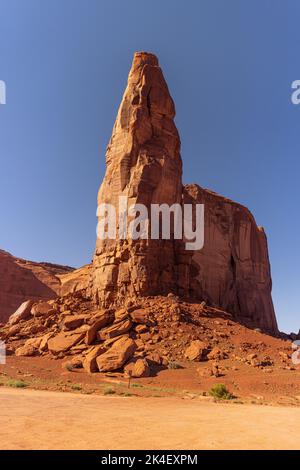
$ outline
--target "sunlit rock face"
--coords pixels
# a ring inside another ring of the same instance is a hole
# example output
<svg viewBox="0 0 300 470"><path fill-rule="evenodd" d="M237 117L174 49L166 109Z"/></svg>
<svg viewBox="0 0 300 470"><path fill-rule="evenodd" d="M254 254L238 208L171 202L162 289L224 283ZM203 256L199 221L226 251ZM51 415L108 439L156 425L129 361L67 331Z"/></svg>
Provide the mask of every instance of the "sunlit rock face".
<svg viewBox="0 0 300 470"><path fill-rule="evenodd" d="M97 305L121 304L133 298L172 292L189 299L201 300L232 312L239 320L275 333L277 327L271 295L271 279L266 236L262 228L257 226L253 217L247 208L196 185L182 186L182 163L180 153L180 138L174 122L175 108L157 58L152 53L138 52L134 57L127 84L106 153L106 173L98 194L98 207L105 202L119 208L120 195L126 197L128 205L143 204L150 210L151 204L204 204L204 246L202 250L187 251L183 240L158 240L144 239L140 240L122 239L98 239L93 261L91 284L92 293ZM116 217L118 233L119 214L117 209Z"/></svg>
<svg viewBox="0 0 300 470"><path fill-rule="evenodd" d="M109 203L118 208L119 196L126 196L129 206L133 204L143 204L150 210L151 204L165 204L182 203L182 163L180 155L180 138L174 122L175 108L157 58L152 54L140 52L135 54L128 79L128 84L123 97L106 154L106 173L98 194L98 203ZM177 291L177 280L183 268L177 258L176 243L172 240L143 240L133 241L127 240L98 240L94 258L93 292L99 302L106 304L112 301L121 301L126 296L147 295Z"/></svg>

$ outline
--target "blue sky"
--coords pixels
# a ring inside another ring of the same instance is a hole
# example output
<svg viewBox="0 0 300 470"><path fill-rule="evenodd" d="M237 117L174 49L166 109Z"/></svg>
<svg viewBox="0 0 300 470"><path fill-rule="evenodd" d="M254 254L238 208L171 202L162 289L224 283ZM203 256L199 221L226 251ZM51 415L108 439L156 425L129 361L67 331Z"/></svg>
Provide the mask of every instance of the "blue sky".
<svg viewBox="0 0 300 470"><path fill-rule="evenodd" d="M253 212L258 224L263 225L268 235L273 281L273 296L280 329L298 331L300 326L298 293L300 273L299 231L300 107L291 104L291 82L300 78L299 27L300 3L295 0L151 0L105 0L0 0L0 79L7 83L7 104L0 107L0 247L18 256L34 260L44 260L77 266L91 261L95 240L97 191L104 173L104 155L135 50L145 50L157 53L177 109L176 121L181 137L185 182L196 182L244 204Z"/></svg>

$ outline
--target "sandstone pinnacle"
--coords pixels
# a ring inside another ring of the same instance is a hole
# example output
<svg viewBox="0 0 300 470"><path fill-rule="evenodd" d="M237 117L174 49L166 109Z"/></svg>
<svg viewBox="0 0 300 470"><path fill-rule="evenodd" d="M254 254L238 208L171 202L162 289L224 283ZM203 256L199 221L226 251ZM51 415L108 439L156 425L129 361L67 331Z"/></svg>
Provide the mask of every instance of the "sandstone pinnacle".
<svg viewBox="0 0 300 470"><path fill-rule="evenodd" d="M152 204L166 203L170 205L182 202L182 163L180 153L180 141L178 132L174 122L175 107L157 59L153 54L138 52L134 57L127 84L106 153L106 173L98 194L98 204L108 203L118 207L118 196L125 196L131 204L144 204L147 208ZM102 240L98 239L94 259L93 292L98 302L106 304L117 301L122 302L124 298L139 295L166 293L177 290L177 263L173 240Z"/></svg>

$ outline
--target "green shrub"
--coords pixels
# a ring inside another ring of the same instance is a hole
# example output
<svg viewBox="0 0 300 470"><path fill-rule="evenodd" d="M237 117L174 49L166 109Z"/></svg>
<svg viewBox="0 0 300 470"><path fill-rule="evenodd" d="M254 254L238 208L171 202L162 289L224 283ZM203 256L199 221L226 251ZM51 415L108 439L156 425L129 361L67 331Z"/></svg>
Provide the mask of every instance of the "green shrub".
<svg viewBox="0 0 300 470"><path fill-rule="evenodd" d="M174 361L170 361L168 365L168 369L174 369L172 370L180 369L182 368L180 364L179 363Z"/></svg>
<svg viewBox="0 0 300 470"><path fill-rule="evenodd" d="M65 365L65 369L69 371L70 372L72 372L74 370L74 366L70 363L66 363Z"/></svg>
<svg viewBox="0 0 300 470"><path fill-rule="evenodd" d="M12 379L8 381L7 384L9 387L18 388L24 388L28 386L28 384L22 380L18 380Z"/></svg>
<svg viewBox="0 0 300 470"><path fill-rule="evenodd" d="M103 392L104 395L112 395L116 393L115 389L112 387L105 387L104 391Z"/></svg>
<svg viewBox="0 0 300 470"><path fill-rule="evenodd" d="M71 386L71 389L75 391L80 391L82 390L82 386L78 384L75 384Z"/></svg>
<svg viewBox="0 0 300 470"><path fill-rule="evenodd" d="M208 391L209 395L217 399L229 400L234 398L234 397L228 390L224 384L216 384Z"/></svg>

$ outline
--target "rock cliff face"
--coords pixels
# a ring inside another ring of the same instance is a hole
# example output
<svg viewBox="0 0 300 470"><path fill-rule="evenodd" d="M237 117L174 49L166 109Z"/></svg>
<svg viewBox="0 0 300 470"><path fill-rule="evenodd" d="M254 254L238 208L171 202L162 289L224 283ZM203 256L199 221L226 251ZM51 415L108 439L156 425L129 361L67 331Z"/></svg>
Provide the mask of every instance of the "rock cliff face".
<svg viewBox="0 0 300 470"><path fill-rule="evenodd" d="M204 249L195 252L187 251L182 240L164 240L98 239L93 262L91 287L97 305L106 306L112 303L121 304L127 299L173 292L190 299L203 300L212 305L233 312L237 319L272 332L278 331L271 296L271 280L266 237L262 228L257 227L254 218L246 208L214 193L194 185L182 186L182 163L180 155L180 139L174 122L175 108L157 59L153 54L140 52L135 54L127 85L106 154L106 173L98 194L98 204L109 203L118 208L119 196L126 196L129 205L142 203L149 209L151 204L203 203L205 207L205 232Z"/></svg>
<svg viewBox="0 0 300 470"><path fill-rule="evenodd" d="M262 227L258 227L250 211L245 207L211 191L203 189L196 185L186 185L183 193L184 203L199 204L204 204L205 211L204 224L204 246L202 250L194 251L190 268L190 294L192 298L200 298L206 301L209 305L217 306L235 314L237 319L252 326L260 327L273 332L277 332L277 324L271 294L272 285L266 235Z"/></svg>

